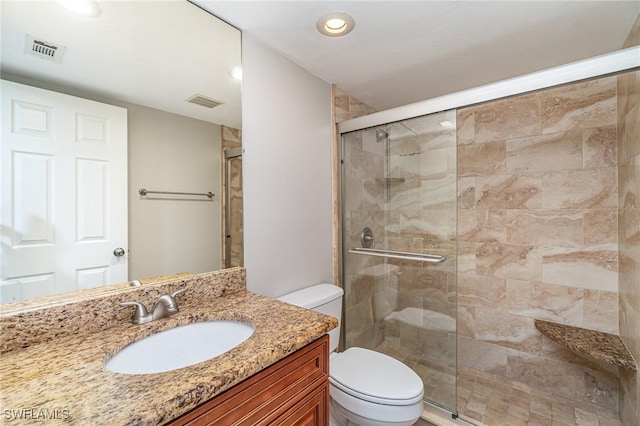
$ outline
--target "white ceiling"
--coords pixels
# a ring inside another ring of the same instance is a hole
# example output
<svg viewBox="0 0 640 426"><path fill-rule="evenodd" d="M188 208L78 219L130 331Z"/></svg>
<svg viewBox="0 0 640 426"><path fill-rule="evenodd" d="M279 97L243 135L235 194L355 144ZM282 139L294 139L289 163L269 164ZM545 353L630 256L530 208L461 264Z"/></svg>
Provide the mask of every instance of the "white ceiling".
<svg viewBox="0 0 640 426"><path fill-rule="evenodd" d="M640 11L640 1L393 1L230 1L194 0L198 4L327 82L335 84L360 100L379 110L383 110L579 60L620 49ZM317 18L331 11L348 12L357 21L354 30L344 38L332 38L321 35L315 28Z"/></svg>
<svg viewBox="0 0 640 426"><path fill-rule="evenodd" d="M44 82L49 86L126 101L202 120L237 128L241 128L241 97L240 82L232 79L229 74L231 68L241 65L240 32L185 0L157 1L135 0L118 1L97 0L103 12L97 17L84 17L72 14L55 1L1 0L1 67L3 75L8 73ZM37 58L24 53L25 33L49 42L66 46L66 52L60 64ZM221 106L210 109L184 102L196 93L224 102Z"/></svg>

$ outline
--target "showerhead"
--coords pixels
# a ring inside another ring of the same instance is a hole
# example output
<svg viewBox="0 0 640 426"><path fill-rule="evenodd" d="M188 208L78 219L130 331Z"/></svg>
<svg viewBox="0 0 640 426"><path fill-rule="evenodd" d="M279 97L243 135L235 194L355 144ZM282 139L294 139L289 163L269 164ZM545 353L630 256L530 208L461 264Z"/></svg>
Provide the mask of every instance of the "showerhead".
<svg viewBox="0 0 640 426"><path fill-rule="evenodd" d="M384 142L388 140L389 134L384 130L379 128L375 130L376 134L376 142Z"/></svg>

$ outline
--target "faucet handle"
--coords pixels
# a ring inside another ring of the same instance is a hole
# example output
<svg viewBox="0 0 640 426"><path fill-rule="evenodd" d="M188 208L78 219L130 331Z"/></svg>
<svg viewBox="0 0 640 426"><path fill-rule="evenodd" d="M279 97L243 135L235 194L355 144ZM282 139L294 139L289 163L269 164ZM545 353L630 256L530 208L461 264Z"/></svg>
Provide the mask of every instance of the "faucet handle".
<svg viewBox="0 0 640 426"><path fill-rule="evenodd" d="M119 305L123 307L132 306L136 307L135 311L131 318L132 323L137 324L141 324L147 322L151 320L151 315L149 314L145 305L139 302L121 302Z"/></svg>
<svg viewBox="0 0 640 426"><path fill-rule="evenodd" d="M171 293L171 297L174 298L178 295L186 291L188 289L186 288L187 287L176 290L175 292Z"/></svg>

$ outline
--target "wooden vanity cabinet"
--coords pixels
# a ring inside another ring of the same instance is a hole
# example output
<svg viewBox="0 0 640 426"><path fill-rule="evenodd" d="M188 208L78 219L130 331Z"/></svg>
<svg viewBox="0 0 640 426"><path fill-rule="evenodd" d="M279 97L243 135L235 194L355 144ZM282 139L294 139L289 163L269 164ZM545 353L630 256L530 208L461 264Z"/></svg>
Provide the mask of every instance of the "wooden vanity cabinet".
<svg viewBox="0 0 640 426"><path fill-rule="evenodd" d="M208 401L169 423L170 426L187 425L216 425L220 426L243 425L282 425L327 426L329 422L329 339L327 334L290 355Z"/></svg>

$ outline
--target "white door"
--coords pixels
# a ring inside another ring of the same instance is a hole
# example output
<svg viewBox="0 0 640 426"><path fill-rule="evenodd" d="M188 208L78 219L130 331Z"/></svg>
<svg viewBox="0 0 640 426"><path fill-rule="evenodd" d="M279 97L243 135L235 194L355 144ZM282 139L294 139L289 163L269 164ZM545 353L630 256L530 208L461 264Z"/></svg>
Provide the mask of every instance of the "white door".
<svg viewBox="0 0 640 426"><path fill-rule="evenodd" d="M127 137L127 109L1 80L1 189L0 233L1 239L0 302L5 303L127 281ZM125 255L118 257L114 255L115 248L123 248Z"/></svg>

